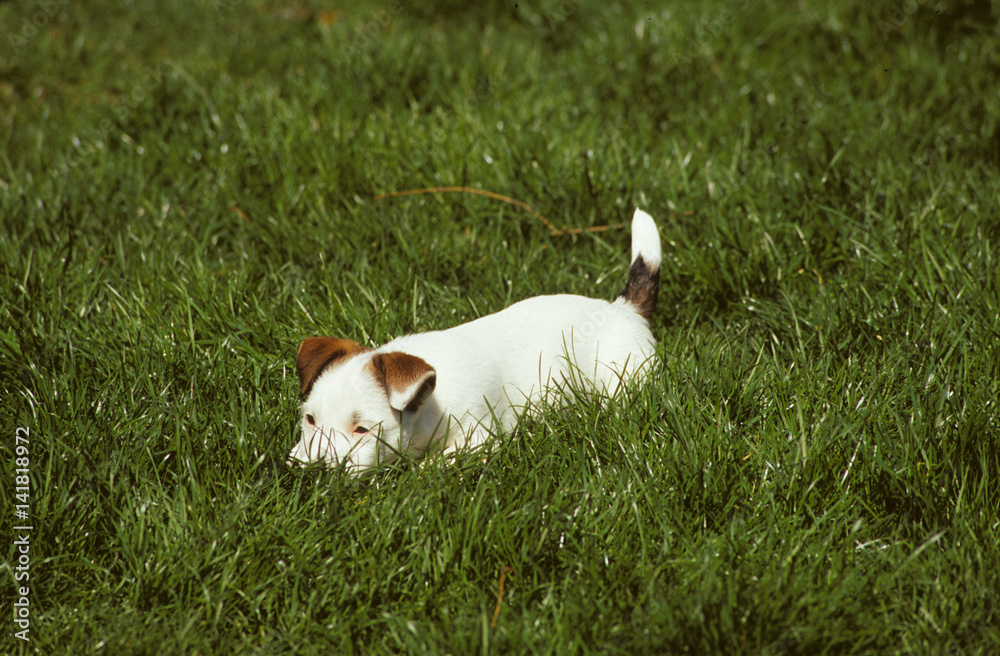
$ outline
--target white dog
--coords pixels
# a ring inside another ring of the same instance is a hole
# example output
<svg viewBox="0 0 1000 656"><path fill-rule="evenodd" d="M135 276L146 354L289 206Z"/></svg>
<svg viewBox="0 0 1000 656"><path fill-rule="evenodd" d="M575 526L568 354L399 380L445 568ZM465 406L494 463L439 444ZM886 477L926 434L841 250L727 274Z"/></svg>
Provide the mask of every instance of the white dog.
<svg viewBox="0 0 1000 656"><path fill-rule="evenodd" d="M647 324L658 294L661 254L659 237L653 218L637 208L632 223L632 259L627 285L614 302L573 295L539 296L523 300L502 311L449 329L400 337L374 350L349 340L329 337L308 337L298 348L296 362L301 385L302 439L290 452L290 460L305 462L320 460L332 465L343 465L352 475L405 454L422 455L434 446L449 451L479 445L498 430L510 430L520 410L535 407L539 401L566 402L565 387L614 396L626 381L643 377L654 353L654 339Z"/></svg>

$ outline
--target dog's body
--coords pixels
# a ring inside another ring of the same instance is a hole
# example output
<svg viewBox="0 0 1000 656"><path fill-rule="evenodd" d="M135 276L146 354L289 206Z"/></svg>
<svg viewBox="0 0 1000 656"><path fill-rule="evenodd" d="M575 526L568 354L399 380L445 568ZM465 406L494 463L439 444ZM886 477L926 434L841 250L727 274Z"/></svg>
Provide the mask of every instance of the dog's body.
<svg viewBox="0 0 1000 656"><path fill-rule="evenodd" d="M373 350L351 341L327 337L308 338L298 347L297 366L301 383L302 407L302 437L289 456L298 461L322 460L334 465L343 464L355 474L380 462L390 462L403 453L421 455L436 445L446 451L480 445L492 432L511 429L518 412L543 400L560 402L567 396L560 390L567 385L578 391L615 395L625 382L645 375L654 351L654 340L647 324L659 290L660 244L655 224L649 215L637 209L632 225L632 263L626 288L614 302L571 295L538 296L521 301L499 312L447 330L403 336Z"/></svg>

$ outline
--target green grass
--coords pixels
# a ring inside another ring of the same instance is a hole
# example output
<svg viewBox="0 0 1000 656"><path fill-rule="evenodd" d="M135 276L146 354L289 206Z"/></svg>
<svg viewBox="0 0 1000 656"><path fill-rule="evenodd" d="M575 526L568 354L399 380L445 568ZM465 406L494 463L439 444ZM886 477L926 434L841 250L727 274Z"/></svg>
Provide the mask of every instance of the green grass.
<svg viewBox="0 0 1000 656"><path fill-rule="evenodd" d="M635 2L612 8L598 2L411 3L151 2L0 4L0 376L5 537L13 534L15 426L31 430L31 641L14 640L12 612L4 616L0 651L30 654L514 653L993 654L1000 650L1000 63L997 2ZM606 408L585 401L522 423L487 455L402 464L355 482L336 472L282 467L298 430L294 347L310 334L334 334L374 345L406 332L448 327L540 293L567 292L611 298L626 280L629 235L623 230L553 237L531 213L481 196L441 193L373 201L376 194L443 185L474 186L526 202L562 228L623 222L639 204L657 218L665 247L661 299L653 324L662 364L651 382ZM12 568L17 556L12 536L0 548ZM10 571L3 599L16 595Z"/></svg>

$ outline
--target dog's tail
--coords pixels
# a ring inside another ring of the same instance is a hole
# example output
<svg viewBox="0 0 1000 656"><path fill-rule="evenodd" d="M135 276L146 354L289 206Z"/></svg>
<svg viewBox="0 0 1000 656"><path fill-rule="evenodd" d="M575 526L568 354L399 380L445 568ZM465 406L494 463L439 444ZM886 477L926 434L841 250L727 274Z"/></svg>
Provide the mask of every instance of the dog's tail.
<svg viewBox="0 0 1000 656"><path fill-rule="evenodd" d="M625 288L617 297L633 306L639 315L648 320L651 316L655 307L659 289L661 254L660 240L655 222L649 214L637 208L632 221L632 257L629 275Z"/></svg>

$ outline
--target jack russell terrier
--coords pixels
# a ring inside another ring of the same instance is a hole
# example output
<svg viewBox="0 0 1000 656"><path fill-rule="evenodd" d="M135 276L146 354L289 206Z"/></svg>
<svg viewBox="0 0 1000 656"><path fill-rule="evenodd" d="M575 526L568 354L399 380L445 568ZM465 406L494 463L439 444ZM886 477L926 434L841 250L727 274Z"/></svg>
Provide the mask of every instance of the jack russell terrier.
<svg viewBox="0 0 1000 656"><path fill-rule="evenodd" d="M569 399L567 388L610 396L616 395L627 381L644 378L654 354L654 340L648 325L658 295L661 254L658 231L651 216L637 208L632 223L632 261L626 286L614 302L573 295L549 295L525 299L501 311L446 330L402 336L374 350L343 338L309 337L298 346L296 363L301 385L301 439L288 456L294 462L324 461L355 475L380 463L391 463L404 453L420 457L434 447L448 452L479 446L498 431L509 431L524 408L530 411L545 401L565 404Z"/></svg>

